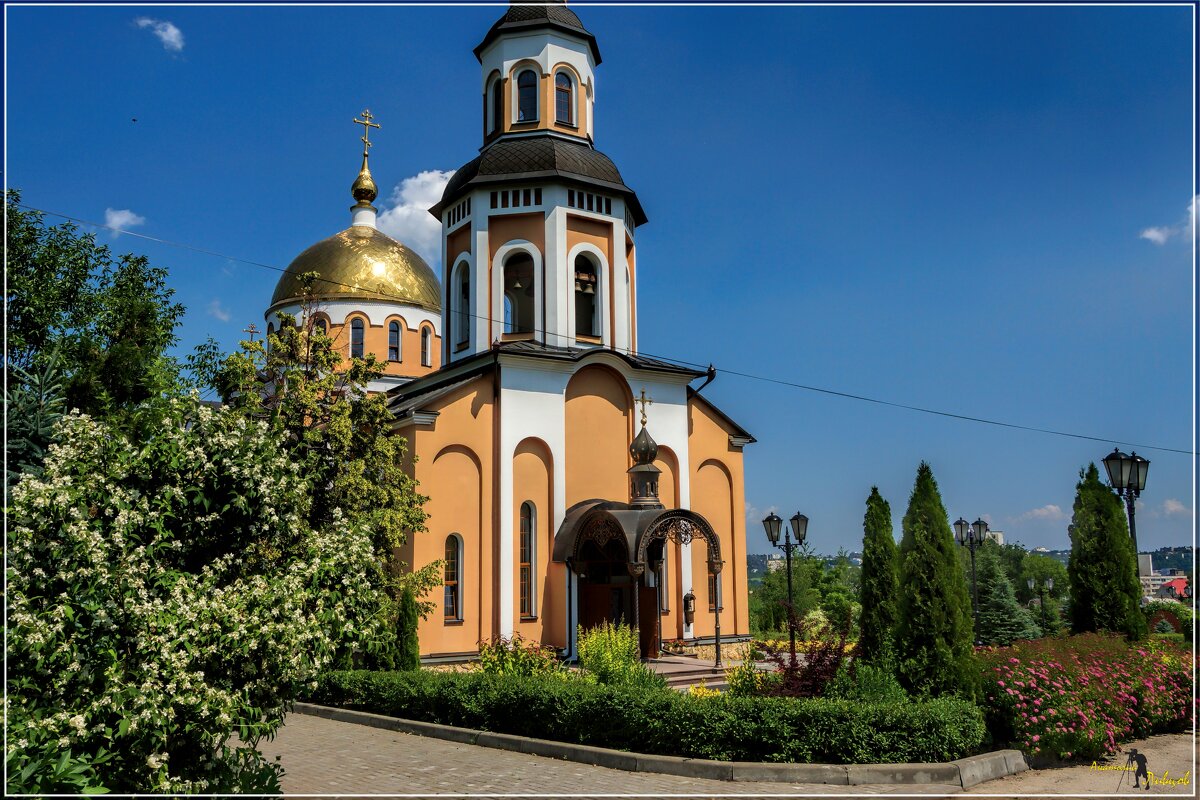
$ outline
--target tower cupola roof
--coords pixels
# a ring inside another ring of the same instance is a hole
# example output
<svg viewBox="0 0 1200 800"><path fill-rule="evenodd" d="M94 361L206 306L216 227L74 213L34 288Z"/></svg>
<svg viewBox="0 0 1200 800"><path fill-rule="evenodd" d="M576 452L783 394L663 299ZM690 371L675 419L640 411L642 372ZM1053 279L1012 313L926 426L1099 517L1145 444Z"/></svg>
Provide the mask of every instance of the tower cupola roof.
<svg viewBox="0 0 1200 800"><path fill-rule="evenodd" d="M551 0L538 5L532 5L513 3L506 12L489 30L482 41L473 51L477 58L482 62L482 53L494 40L507 33L522 33L533 30L544 29L554 30L573 35L586 41L590 49L595 64L601 64L601 58L595 36L585 29L576 14L567 8L565 0Z"/></svg>

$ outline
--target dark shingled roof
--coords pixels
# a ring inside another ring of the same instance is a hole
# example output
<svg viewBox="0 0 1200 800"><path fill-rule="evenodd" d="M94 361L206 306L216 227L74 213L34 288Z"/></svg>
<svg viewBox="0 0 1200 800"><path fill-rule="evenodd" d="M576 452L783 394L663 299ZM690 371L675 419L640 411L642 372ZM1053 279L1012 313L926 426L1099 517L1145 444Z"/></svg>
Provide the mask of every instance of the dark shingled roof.
<svg viewBox="0 0 1200 800"><path fill-rule="evenodd" d="M476 158L459 168L449 181L440 202L430 209L430 213L440 219L441 212L453 203L472 186L523 179L535 179L551 177L570 179L620 194L624 197L636 225L643 224L648 220L633 190L626 186L618 170L610 158L587 144L573 142L550 134L518 138L502 138L492 143Z"/></svg>
<svg viewBox="0 0 1200 800"><path fill-rule="evenodd" d="M587 41L591 50L594 62L598 65L602 62L595 37L586 30L575 13L567 8L565 2L551 2L544 5L512 4L507 11L489 30L482 41L473 51L479 61L484 49L502 34L509 32L521 32L541 28L547 28L575 35Z"/></svg>

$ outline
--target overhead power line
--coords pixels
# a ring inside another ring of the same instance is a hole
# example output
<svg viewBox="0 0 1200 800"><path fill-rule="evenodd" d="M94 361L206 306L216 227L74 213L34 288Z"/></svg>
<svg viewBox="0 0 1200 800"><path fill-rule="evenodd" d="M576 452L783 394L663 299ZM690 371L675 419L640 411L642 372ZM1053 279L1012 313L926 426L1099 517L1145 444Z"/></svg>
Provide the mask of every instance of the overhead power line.
<svg viewBox="0 0 1200 800"><path fill-rule="evenodd" d="M717 368L718 372L734 376L817 393L936 416L1004 428L1154 451L1193 455L1193 450L1117 440L1107 437L1095 436L956 413L841 391L774 377L765 376L731 369ZM161 244L285 274L286 268L254 261L187 244L164 239L87 220L69 215L19 203L21 208L61 218L80 224L108 230ZM712 365L698 363L675 357L652 353L642 350L637 351L625 350L629 355L640 355L684 366L706 369ZM357 290L361 287L325 278L318 278L322 283ZM369 289L372 294L408 303L405 297ZM491 320L484 315L467 315L477 319ZM545 334L554 332L538 330L533 332Z"/></svg>

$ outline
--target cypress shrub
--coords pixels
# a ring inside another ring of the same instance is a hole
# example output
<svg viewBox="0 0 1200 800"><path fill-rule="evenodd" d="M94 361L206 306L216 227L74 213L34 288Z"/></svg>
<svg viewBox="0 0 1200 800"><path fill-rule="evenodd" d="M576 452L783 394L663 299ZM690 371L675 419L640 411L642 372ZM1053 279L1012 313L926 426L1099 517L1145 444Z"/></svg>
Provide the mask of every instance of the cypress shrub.
<svg viewBox="0 0 1200 800"><path fill-rule="evenodd" d="M873 487L866 502L860 594L861 613L860 618L860 634L857 646L857 654L864 662L877 663L887 658L893 647L892 637L897 617L897 597L899 590L897 546L893 537L890 505L880 494L877 487Z"/></svg>
<svg viewBox="0 0 1200 800"><path fill-rule="evenodd" d="M397 668L403 670L414 670L420 667L418 634L419 612L417 602L413 591L407 587L402 590L399 600L398 607L396 661Z"/></svg>
<svg viewBox="0 0 1200 800"><path fill-rule="evenodd" d="M1068 574L1071 591L1071 622L1073 632L1109 631L1121 633L1132 640L1147 634L1147 622L1140 610L1141 585L1137 575L1136 558L1120 498L1100 481L1095 463L1080 471L1070 531L1072 546L1068 564Z"/></svg>
<svg viewBox="0 0 1200 800"><path fill-rule="evenodd" d="M961 566L948 519L930 466L923 461L919 466L913 490L903 522L903 536L900 546L900 585L896 642L901 683L911 692L922 695L959 694L973 696L978 679L973 654L972 608L965 574Z"/></svg>

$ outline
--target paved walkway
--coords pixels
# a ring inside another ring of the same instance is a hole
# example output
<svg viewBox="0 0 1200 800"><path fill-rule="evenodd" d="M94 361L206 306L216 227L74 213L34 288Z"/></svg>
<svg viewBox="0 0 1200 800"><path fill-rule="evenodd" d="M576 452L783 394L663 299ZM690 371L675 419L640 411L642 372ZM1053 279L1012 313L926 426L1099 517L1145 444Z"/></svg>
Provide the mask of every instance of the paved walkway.
<svg viewBox="0 0 1200 800"><path fill-rule="evenodd" d="M467 745L292 713L275 739L258 747L269 760L279 756L286 771L282 787L287 794L413 794L424 796L443 794L489 794L600 795L753 796L809 794L845 795L848 787L817 784L730 782L621 771L483 747ZM961 792L961 787L873 785L853 786L855 794L942 794Z"/></svg>

